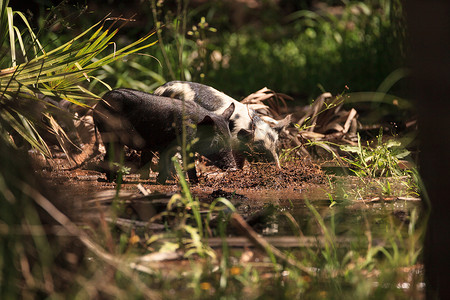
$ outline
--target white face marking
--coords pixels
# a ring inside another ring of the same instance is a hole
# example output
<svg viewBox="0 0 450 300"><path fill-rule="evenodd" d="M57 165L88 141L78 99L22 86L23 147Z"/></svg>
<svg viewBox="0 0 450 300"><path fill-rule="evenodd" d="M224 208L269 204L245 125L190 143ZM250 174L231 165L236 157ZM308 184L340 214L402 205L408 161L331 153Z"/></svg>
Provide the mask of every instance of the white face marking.
<svg viewBox="0 0 450 300"><path fill-rule="evenodd" d="M251 116L251 112L248 108L247 105L245 105L235 100L233 100L235 104L235 109L230 119L234 121L235 121L236 125L235 131L236 135L238 131L243 128L243 129L247 129L251 128L252 119Z"/></svg>

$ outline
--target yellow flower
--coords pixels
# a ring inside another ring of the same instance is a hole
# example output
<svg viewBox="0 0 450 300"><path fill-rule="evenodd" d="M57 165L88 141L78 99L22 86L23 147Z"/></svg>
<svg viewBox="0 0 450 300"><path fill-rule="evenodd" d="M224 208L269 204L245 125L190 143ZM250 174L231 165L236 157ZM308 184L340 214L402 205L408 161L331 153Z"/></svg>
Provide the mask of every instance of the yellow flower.
<svg viewBox="0 0 450 300"><path fill-rule="evenodd" d="M204 282L200 283L200 288L203 290L210 290L211 288L211 284L208 282Z"/></svg>
<svg viewBox="0 0 450 300"><path fill-rule="evenodd" d="M137 235L133 235L129 238L129 242L132 246L133 245L139 242L140 240L139 236Z"/></svg>
<svg viewBox="0 0 450 300"><path fill-rule="evenodd" d="M241 273L241 269L242 268L238 267L235 266L231 268L230 271L231 275L240 275Z"/></svg>

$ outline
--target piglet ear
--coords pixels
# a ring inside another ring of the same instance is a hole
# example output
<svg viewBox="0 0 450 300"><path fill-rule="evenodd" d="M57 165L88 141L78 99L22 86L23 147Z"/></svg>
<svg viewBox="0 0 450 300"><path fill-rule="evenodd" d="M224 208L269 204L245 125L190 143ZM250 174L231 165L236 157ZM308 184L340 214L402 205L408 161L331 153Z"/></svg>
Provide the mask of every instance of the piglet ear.
<svg viewBox="0 0 450 300"><path fill-rule="evenodd" d="M288 114L284 119L277 121L277 123L274 127L273 125L273 129L277 131L278 133L282 131L286 126L290 124L291 120L292 114Z"/></svg>
<svg viewBox="0 0 450 300"><path fill-rule="evenodd" d="M215 124L213 119L210 116L206 115L203 120L202 120L196 125L213 125Z"/></svg>
<svg viewBox="0 0 450 300"><path fill-rule="evenodd" d="M235 105L236 104L232 103L231 104L222 114L223 118L228 121L232 115L235 109Z"/></svg>

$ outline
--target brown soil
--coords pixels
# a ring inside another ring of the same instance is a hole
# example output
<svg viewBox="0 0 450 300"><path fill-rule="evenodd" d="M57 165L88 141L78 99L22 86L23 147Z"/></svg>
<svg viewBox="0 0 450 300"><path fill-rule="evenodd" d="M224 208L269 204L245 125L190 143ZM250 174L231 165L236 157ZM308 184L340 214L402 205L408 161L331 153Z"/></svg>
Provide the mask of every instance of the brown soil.
<svg viewBox="0 0 450 300"><path fill-rule="evenodd" d="M302 187L306 184L317 184L324 183L325 176L322 170L316 165L306 160L298 159L283 164L280 170L274 164L264 163L247 163L243 169L233 172L229 172L221 176L211 176L205 174L200 185L208 187L218 188L222 187L234 189L254 189L259 190L268 189L272 190L287 189L295 190Z"/></svg>
<svg viewBox="0 0 450 300"><path fill-rule="evenodd" d="M246 163L243 169L230 172L223 172L212 166L207 166L206 162L201 160L196 164L200 182L191 186L197 189L205 189L212 188L216 190L221 188L230 189L275 190L296 190L302 187L306 184L320 184L325 182L325 175L321 168L317 165L306 159L297 159L282 163L281 169L270 163ZM102 157L98 157L84 166L76 168L71 168L69 163L62 152L57 152L52 160L45 160L39 155L35 153L32 156L35 170L49 180L53 184L74 184L82 182L89 182L95 186L107 189L115 187L115 183L106 182L105 174L98 172L98 166ZM127 189L128 185L140 183L146 185L150 185L150 189L169 193L178 190L178 179L168 180L165 186L157 184L155 180L157 173L150 172L150 180L141 180L135 172L131 171L131 174L124 176L123 188ZM137 158L135 153L131 153L127 160L131 163L136 163Z"/></svg>
<svg viewBox="0 0 450 300"><path fill-rule="evenodd" d="M288 199L301 199L307 194L311 187L324 182L325 175L318 166L306 160L297 159L283 164L281 170L271 163L247 163L243 169L232 172L222 172L211 166L206 166L205 162L199 160L197 167L200 183L190 185L193 196L204 202L211 202L220 197L228 199L243 212L251 212L259 209L267 203L275 203ZM58 194L67 208L66 212L76 219L83 219L98 216L98 208L108 210L118 185L113 182L107 182L104 174L96 170L101 159L98 158L83 167L71 168L63 152L56 152L53 160L47 161L40 155L32 153L35 171L48 182L49 189ZM149 180L141 180L139 176L134 173L124 176L124 180L120 187L120 191L124 199L134 199L144 196L137 186L140 184L151 194L162 199L170 199L171 195L181 192L178 180L168 180L165 186L156 184L156 173L151 172ZM130 161L135 161L136 157L131 157Z"/></svg>

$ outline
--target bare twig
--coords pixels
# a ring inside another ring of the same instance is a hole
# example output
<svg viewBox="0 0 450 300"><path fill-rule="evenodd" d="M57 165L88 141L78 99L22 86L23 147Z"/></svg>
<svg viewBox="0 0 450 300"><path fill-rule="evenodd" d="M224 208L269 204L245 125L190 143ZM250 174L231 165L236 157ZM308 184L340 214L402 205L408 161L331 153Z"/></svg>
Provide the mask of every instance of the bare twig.
<svg viewBox="0 0 450 300"><path fill-rule="evenodd" d="M231 216L231 224L236 228L242 232L254 245L263 250L273 254L277 258L291 265L296 267L306 273L310 275L314 274L313 270L303 265L299 262L287 256L278 249L273 246L267 242L267 240L262 237L255 232L245 221L239 214L233 213Z"/></svg>

